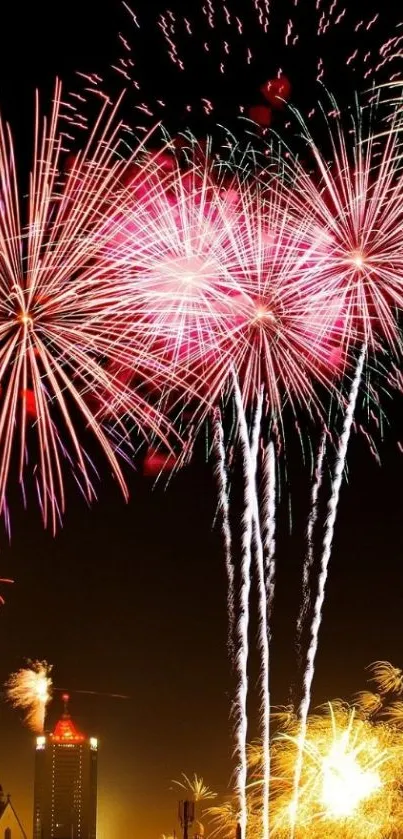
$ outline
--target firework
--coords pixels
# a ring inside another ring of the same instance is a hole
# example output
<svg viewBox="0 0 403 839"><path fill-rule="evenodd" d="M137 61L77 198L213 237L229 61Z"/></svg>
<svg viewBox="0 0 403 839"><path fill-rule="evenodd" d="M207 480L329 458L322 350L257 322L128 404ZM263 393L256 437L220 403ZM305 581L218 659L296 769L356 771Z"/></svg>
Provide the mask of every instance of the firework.
<svg viewBox="0 0 403 839"><path fill-rule="evenodd" d="M242 837L246 836L248 814L247 813L246 787L247 781L247 737L248 727L247 704L248 687L249 623L249 602L251 582L253 524L257 532L259 523L256 499L256 480L258 445L262 414L263 390L258 401L252 429L252 441L250 445L246 419L243 409L241 395L237 380L235 378L235 399L238 413L239 433L242 450L243 462L245 501L242 524L242 541L241 574L237 628L237 653L236 658L238 681L235 702L236 717L235 736L237 760L237 774L236 783L239 799L239 821ZM266 623L262 628L267 639ZM256 533L257 537L260 541L260 533ZM264 727L266 722L264 717L263 721Z"/></svg>
<svg viewBox="0 0 403 839"><path fill-rule="evenodd" d="M136 177L130 198L119 204L118 241L112 239L112 248L125 264L124 330L130 344L132 333L140 334L148 355L157 349L181 384L177 405L191 398L200 423L221 398L234 390L242 450L245 494L236 653L237 674L236 717L237 786L241 832L245 837L248 819L246 742L247 728L249 594L254 540L260 578L259 618L262 661L262 733L267 741L270 708L266 595L271 609L274 590L274 520L275 490L270 483L263 523L266 541L266 568L260 563L262 547L257 489L258 445L264 404L271 430L284 427L285 406L306 416L321 417L323 408L318 390L335 392L337 383L350 369L351 356L364 346L353 381L334 477L304 685L300 754L295 773L295 820L306 723L338 500L366 350L377 351L383 343L398 355L401 349L396 310L402 308L400 229L403 204L398 139L394 127L378 141L373 131L365 132L362 109L353 125L353 140L345 131L333 100L336 121L330 137L331 165L300 118L315 171L286 148L274 167L273 144L269 148L271 164L260 178L242 172L224 176L204 149L182 166L174 155L163 159L152 178ZM220 429L219 445L221 502L223 507L231 626L234 581L226 483L224 438ZM308 527L308 551L304 571L304 602L298 628L300 634L308 597L307 579L313 558L312 534L315 523L324 452L322 445L312 494L313 508ZM265 747L262 831L267 836L270 758ZM251 443L245 415L254 413Z"/></svg>
<svg viewBox="0 0 403 839"><path fill-rule="evenodd" d="M400 668L396 668L386 661L376 661L369 668L372 674L372 681L374 681L378 688L381 694L394 693L400 695L403 691L403 672Z"/></svg>
<svg viewBox="0 0 403 839"><path fill-rule="evenodd" d="M265 535L264 544L265 562L267 574L267 610L270 619L273 604L275 588L275 573L276 569L275 554L276 507L276 463L274 446L273 442L270 442L265 457L265 476L266 480L264 498L264 508L263 518L265 525Z"/></svg>
<svg viewBox="0 0 403 839"><path fill-rule="evenodd" d="M403 218L401 163L397 125L393 120L387 131L366 131L364 110L345 130L334 99L325 108L331 127L329 153L323 152L301 117L307 162L285 146L274 174L269 165L259 179L237 175L221 178L206 152L183 167L173 155L152 179L140 177L134 185L132 201L121 202L118 241L110 240L125 261L124 334L140 334L147 354L160 353L180 384L173 406L181 414L184 401L192 401L192 418L197 428L213 407L216 418L215 438L227 568L231 654L233 650L233 624L237 627L234 655L238 680L236 698L237 805L235 821L240 824L243 838L254 823L256 809L263 837L269 835L270 759L268 744L270 725L269 657L270 613L274 593L275 463L272 436L284 430L286 411L323 420L323 392L336 394L353 358L359 357L352 384L332 482L318 590L314 610L293 779L294 799L289 803L288 828L299 830L301 816L298 793L303 793L308 711L336 514L366 350L374 354L385 347L399 357L401 342L396 310L402 309L400 230ZM291 112L284 106L292 91L289 76L298 96L302 93L288 69L290 50L300 48L304 30L313 30L320 46L312 77L322 82L327 69L320 52L340 56L336 38L348 43L347 73L361 65L364 79L374 78L384 65L389 71L399 50L399 32L380 46L379 54L366 48L379 14L356 20L352 9L324 0L309 11L300 3L281 3L282 49L272 50L269 80L256 65L242 91L231 91L228 108L222 103L229 91L226 79L239 78L239 62L252 68L260 44L267 56L271 32L279 33L280 3L256 0L245 12L237 4L209 1L188 11L186 18L166 8L154 21L151 10L145 25L133 14L138 29L158 27L174 70L195 79L191 105L184 105L180 84L170 84L188 121L198 98L204 113L246 114L259 123L265 136L272 119L287 120ZM263 745L261 807L251 807L247 794L247 714L249 599L254 547L259 577L259 642L261 654L262 695L261 716ZM238 609L234 615L235 581L230 524L225 437L216 405L229 394L235 394L245 490ZM165 110L165 97L148 96L141 49L131 59L129 42L121 37L126 55L115 69L135 84L140 128ZM303 582L303 603L297 625L299 643L309 600L309 576L313 561L313 538L325 450L324 435L313 485ZM261 516L258 497L259 449L262 421L270 428ZM352 768L354 750L348 742L337 756ZM200 44L210 72L201 73ZM356 723L353 716L346 722L347 740ZM273 143L270 139L267 158L273 164ZM211 79L222 76L223 84L211 86ZM358 789L362 779L358 773L352 779ZM171 416L172 403L162 400ZM96 79L85 80L90 90ZM323 805L332 810L329 797Z"/></svg>
<svg viewBox="0 0 403 839"><path fill-rule="evenodd" d="M277 730L271 741L271 781L270 788L271 836L275 839L288 838L293 828L297 838L327 836L336 839L352 839L356 837L386 837L394 834L403 818L400 790L403 778L403 737L400 725L402 720L394 717L395 703L390 702L390 692L382 699L367 691L360 694L352 706L339 701L328 703L316 712L308 715L301 766L301 799L296 813L294 809L293 784L295 765L299 758L301 725L297 717L287 710L273 713L273 720ZM259 837L261 833L261 790L263 783L264 756L261 742L251 744L248 750L248 763L250 778L247 794L249 837ZM231 801L208 808L212 829L211 834L227 838L234 834L237 818L236 805Z"/></svg>
<svg viewBox="0 0 403 839"><path fill-rule="evenodd" d="M159 347L166 363L176 370L177 380L205 406L203 416L232 386L234 372L240 384L244 404L253 403L263 386L273 421L281 422L285 401L313 416L321 411L320 401L315 392L315 382L331 390L341 367L335 359L339 341L337 320L341 305L333 286L307 273L307 266L323 252L323 241L298 219L296 224L290 209L290 197L282 187L279 173L268 174L268 185L262 185L253 174L247 179L236 173L224 178L208 154L201 162L196 158L182 171L177 161L172 160L170 170L151 180L147 176L134 184L131 196L120 202L118 240L113 242L113 251L125 264L125 284L121 304L127 339L140 334L145 348Z"/></svg>
<svg viewBox="0 0 403 839"><path fill-rule="evenodd" d="M299 757L296 762L295 775L295 790L294 811L296 819L298 804L302 755L304 747L306 726L311 698L311 691L314 674L315 660L318 647L319 636L326 585L339 499L351 431L364 362L366 350L365 345L361 351L352 385L337 456L332 483L327 516L321 561L321 566L318 581L318 591L314 606L309 647L307 654L307 662L303 684L303 695L300 707L301 724Z"/></svg>
<svg viewBox="0 0 403 839"><path fill-rule="evenodd" d="M306 614L310 600L310 574L312 567L314 558L313 545L313 535L318 513L318 497L323 475L323 463L326 445L326 433L324 430L315 466L315 474L312 486L311 499L311 507L306 534L307 548L303 569L302 599L297 622L297 628L296 647L299 660L301 660L301 640Z"/></svg>
<svg viewBox="0 0 403 839"><path fill-rule="evenodd" d="M258 454L264 404L271 435L274 428L283 428L286 405L295 413L321 417L323 407L317 389L337 394L337 383L350 372L351 358L363 344L352 382L334 475L304 683L300 755L302 761L304 738L324 597L339 495L367 347L374 351L383 340L398 353L400 341L395 309L401 305L398 277L401 259L394 226L400 217L400 172L394 131L386 141L380 160L375 155L375 137L371 134L365 144L360 122L352 141L355 169L351 172L345 137L339 124L333 146L335 177L306 135L320 176L319 180L294 156L280 158L260 177L242 172L223 173L206 152L181 166L175 155L164 159L151 178L138 176L119 208L118 240L111 244L125 264L124 312L125 334L141 333L149 354L157 346L168 367L173 368L186 398L194 399L202 418L229 393L234 392L242 451L245 497L235 659L238 679L235 707L236 721L237 785L241 831L245 837L248 818L246 745L247 739L248 643L250 576L255 542L260 587L259 610L263 692L261 713L263 737L268 738L270 709L267 598L271 609L274 587L275 466L273 445L269 446L266 499L261 528L257 490ZM221 428L219 437L221 497L224 501L227 559L232 603L233 571L228 552L230 541L227 489L225 483L225 446ZM322 445L313 497L314 508L308 528L308 552L304 587L312 560L312 538L324 451ZM264 808L268 799L270 755L266 747ZM266 567L260 565L261 529L265 534ZM382 257L374 252L383 243L384 274L378 269ZM298 798L300 765L297 761L295 780L296 803ZM263 833L268 830L267 811L262 812ZM246 421L253 416L251 438Z"/></svg>
<svg viewBox="0 0 403 839"><path fill-rule="evenodd" d="M331 703L327 713L313 715L308 720L301 771L301 794L297 813L293 812L293 802L290 798L288 785L299 747L300 734L287 734L280 738L274 749L273 760L276 777L273 805L275 811L273 836L288 836L292 822L295 836L318 835L351 837L368 836L386 836L401 817L401 805L397 790L402 777L403 755L401 734L395 729L359 718L354 709Z"/></svg>
<svg viewBox="0 0 403 839"><path fill-rule="evenodd" d="M191 390L195 381L207 375L208 365L217 357L219 337L224 327L224 317L232 283L225 273L225 254L222 241L224 232L217 210L221 188L213 180L213 173L208 162L201 173L197 165L190 165L184 174L174 156L159 155L160 164L151 177L141 167L125 200L120 201L118 240L110 236L112 257L118 252L125 269L126 288L121 300L121 317L125 320L127 340L131 341L133 335L139 335L145 348L159 348L164 361L182 379L182 397L187 387Z"/></svg>
<svg viewBox="0 0 403 839"><path fill-rule="evenodd" d="M103 108L85 147L63 170L63 133L60 126L61 88L57 83L51 117L41 121L37 104L33 166L30 181L26 223L20 223L17 178L12 139L6 126L0 125L0 368L1 390L0 425L0 512L7 516L7 490L14 468L24 496L28 467L37 493L45 525L50 520L54 529L65 505L64 473L67 466L88 501L94 498L93 480L96 474L89 449L91 436L102 452L122 492L128 494L116 451L126 436L120 420L125 416L142 432L160 437L169 427L139 388L126 386L116 374L128 350L122 343L114 311L119 292L120 266L116 260L103 258L107 221L114 210L118 187L136 153L126 162L120 154L119 123L114 109ZM130 361L143 381L154 383L162 370L156 358L147 360L142 346L135 348L132 338Z"/></svg>
<svg viewBox="0 0 403 839"><path fill-rule="evenodd" d="M307 225L311 224L314 237L320 229L323 245L322 253L316 248L305 268L310 278L319 274L323 285L333 285L340 303L338 326L341 347L364 343L372 350L377 351L382 340L390 352L401 354L401 340L396 313L401 311L403 303L402 260L399 232L403 216L403 192L402 163L399 136L395 129L399 122L398 110L386 131L379 136L379 126L377 101L371 108L359 105L345 117L341 115L335 100L329 97L334 109L333 121L327 120L327 134L318 145L300 113L297 117L313 168L305 165L287 150L284 166L290 182L289 196L292 209Z"/></svg>
<svg viewBox="0 0 403 839"><path fill-rule="evenodd" d="M193 399L198 423L228 393L234 392L242 454L245 500L235 654L237 689L235 704L237 773L241 829L245 837L247 820L246 792L247 774L246 745L247 741L248 641L250 576L255 543L259 581L260 646L262 655L262 730L267 741L270 715L268 623L274 592L275 457L272 443L268 447L261 526L257 487L258 456L264 405L271 426L282 426L284 405L316 415L321 413L321 403L316 394L316 384L333 392L341 367L333 360L339 339L336 322L340 304L330 284L304 278L315 251L323 247L322 239L300 222L294 223L287 190L283 190L279 174L268 173L266 181L219 169L207 153L201 160L199 153L181 169L177 157L163 158L151 177L140 172L119 208L118 237L109 247L125 262L125 285L121 309L125 335L130 346L132 333L141 335L149 353L158 348L168 369L174 369L182 390L178 401ZM233 597L232 561L229 557L230 535L225 471L225 445L221 425L218 440L220 460L220 494L224 515L230 607ZM247 422L248 406L256 406L251 442ZM269 781L269 751L267 747L266 793ZM264 832L269 820L263 815Z"/></svg>
<svg viewBox="0 0 403 839"><path fill-rule="evenodd" d="M50 675L52 668L46 661L32 661L28 666L11 675L5 685L7 698L14 708L23 709L25 724L33 731L38 734L42 734L44 729L46 709L52 695L52 681Z"/></svg>
<svg viewBox="0 0 403 839"><path fill-rule="evenodd" d="M228 630L228 648L231 661L234 659L234 635L235 613L235 592L234 565L232 553L232 539L229 515L230 511L224 435L221 417L218 408L215 409L215 445L217 456L216 472L218 489L219 501L222 517L222 529L224 541L225 560L227 575Z"/></svg>
<svg viewBox="0 0 403 839"><path fill-rule="evenodd" d="M261 698L260 717L263 755L262 816L262 836L267 838L270 834L269 808L270 772L270 625L271 611L274 594L274 580L275 564L274 560L275 540L275 522L276 500L274 447L271 441L265 453L263 466L266 480L263 501L263 516L262 539L258 531L258 522L255 522L255 547L258 583L258 602L259 630L258 635L261 663ZM259 439L254 444L258 445Z"/></svg>
<svg viewBox="0 0 403 839"><path fill-rule="evenodd" d="M291 94L304 102L307 111L315 110L317 82L324 83L333 90L354 88L360 78L367 89L374 80L385 81L399 75L402 35L398 26L399 12L390 0L380 12L377 0L367 0L364 13L357 5L323 0L309 5L291 0L247 0L243 5L233 0L210 0L195 3L185 11L177 4L148 8L123 2L128 21L127 33L119 35L120 54L112 68L132 91L133 118L140 131L159 120L180 125L193 123L198 126L212 119L227 124L244 114L266 128L272 121L283 123L288 118L283 103ZM81 98L74 97L71 123L81 126L83 122L80 106L82 97L93 91L98 95L105 83L98 73L84 76Z"/></svg>
<svg viewBox="0 0 403 839"><path fill-rule="evenodd" d="M214 799L217 794L208 787L204 782L203 778L194 773L193 778L189 778L185 773L182 773L183 780L180 781L176 780L172 781L179 787L192 795L192 797L195 802Z"/></svg>

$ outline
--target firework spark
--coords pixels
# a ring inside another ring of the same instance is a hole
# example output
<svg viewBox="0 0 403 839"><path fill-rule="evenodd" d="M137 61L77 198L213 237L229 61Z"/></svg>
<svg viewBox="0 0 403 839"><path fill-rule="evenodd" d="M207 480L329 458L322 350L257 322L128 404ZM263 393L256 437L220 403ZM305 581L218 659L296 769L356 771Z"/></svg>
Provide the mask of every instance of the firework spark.
<svg viewBox="0 0 403 839"><path fill-rule="evenodd" d="M132 90L135 119L141 129L158 119L197 120L198 124L212 115L225 123L245 114L266 126L273 120L283 122L288 116L282 105L291 92L306 103L307 111L315 111L317 82L324 83L333 90L345 87L351 90L359 76L369 88L369 81L390 79L399 67L402 39L401 29L392 25L399 22L399 12L388 0L381 14L376 0L367 0L365 11L353 4L322 0L308 5L294 0L247 0L242 4L229 0L209 0L209 2L196 2L184 12L178 7L159 8L155 15L150 8L134 16L129 4L123 3L134 23L126 37L120 36L121 55L112 67ZM99 89L100 79L93 74L86 82L86 90ZM78 99L72 120L80 122ZM150 76L154 83L150 88Z"/></svg>
<svg viewBox="0 0 403 839"><path fill-rule="evenodd" d="M46 661L32 661L28 666L11 675L5 685L7 698L14 708L23 709L25 724L33 731L38 734L42 734L44 729L46 709L52 695L52 681L50 675L52 668Z"/></svg>

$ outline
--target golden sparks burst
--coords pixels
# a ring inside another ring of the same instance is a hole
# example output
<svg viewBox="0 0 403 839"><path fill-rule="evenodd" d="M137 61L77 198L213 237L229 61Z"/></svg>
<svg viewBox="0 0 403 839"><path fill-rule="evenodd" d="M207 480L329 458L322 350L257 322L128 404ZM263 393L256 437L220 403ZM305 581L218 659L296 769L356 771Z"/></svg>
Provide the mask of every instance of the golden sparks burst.
<svg viewBox="0 0 403 839"><path fill-rule="evenodd" d="M288 708L273 713L272 722L275 733L272 738L269 822L271 839L289 839L292 828L294 839L387 839L400 835L403 820L403 702L397 700L402 691L402 671L387 662L376 662L371 668L371 679L376 685L376 692L364 691L356 694L351 705L339 700L327 703L309 716L304 744L297 810L293 811L295 805L294 784L295 763L300 745L300 721ZM263 757L261 743L255 742L248 748L248 839L260 839L262 828ZM237 822L237 801L233 799L207 809L211 828L208 835L229 839L234 836Z"/></svg>
<svg viewBox="0 0 403 839"><path fill-rule="evenodd" d="M50 676L52 667L45 661L34 661L10 676L5 685L7 698L14 708L21 708L24 712L24 721L31 730L38 734L43 734L46 709L51 697L52 682Z"/></svg>
<svg viewBox="0 0 403 839"><path fill-rule="evenodd" d="M215 798L217 794L208 787L204 782L203 778L194 773L192 778L188 777L185 773L182 773L183 781L175 780L172 782L191 795L192 799L196 802L206 800L211 800Z"/></svg>

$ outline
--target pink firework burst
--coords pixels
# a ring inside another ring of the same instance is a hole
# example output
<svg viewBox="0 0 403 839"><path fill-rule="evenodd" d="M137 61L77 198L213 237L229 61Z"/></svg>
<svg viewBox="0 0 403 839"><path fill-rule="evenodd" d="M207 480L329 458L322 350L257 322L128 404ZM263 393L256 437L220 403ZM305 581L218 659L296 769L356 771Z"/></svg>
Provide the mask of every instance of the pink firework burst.
<svg viewBox="0 0 403 839"><path fill-rule="evenodd" d="M325 252L327 245L319 231L312 237L310 228L301 220L295 223L282 181L276 173L267 186L254 182L240 183L230 209L222 203L222 223L226 232L226 265L238 292L229 298L224 335L220 348L227 364L237 374L245 402L256 397L262 386L267 394L271 412L279 417L284 401L289 401L295 409L298 403L311 414L320 405L315 395L315 383L330 388L347 363L347 352L341 352L338 324L340 302L329 283L305 275L306 266Z"/></svg>
<svg viewBox="0 0 403 839"><path fill-rule="evenodd" d="M53 529L65 505L65 469L71 471L88 501L94 497L93 479L95 472L87 447L92 436L125 496L127 491L115 446L116 433L125 434L120 420L126 415L142 433L162 437L169 431L167 423L138 388L128 387L115 373L127 351L115 313L120 294L119 279L122 265L114 257L104 260L106 220L116 211L117 189L136 153L126 162L120 154L120 125L116 118L116 108L104 107L84 149L61 171L63 136L59 127L61 88L57 83L50 119L36 117L34 159L30 181L26 223L21 223L15 162L11 136L7 127L0 125L0 389L0 512L7 512L6 491L15 469L24 493L27 472L33 474L45 525L51 520ZM161 382L163 372L155 358L147 358L143 347L136 347L133 337L129 353L136 352L136 366L144 381ZM107 407L109 424L104 422Z"/></svg>
<svg viewBox="0 0 403 839"><path fill-rule="evenodd" d="M295 221L290 210L289 199L277 172L267 176L267 184L261 184L256 177L223 173L207 155L202 162L198 159L183 171L175 160L167 175L166 169L140 189L138 182L131 198L120 207L119 239L111 244L114 253L121 252L126 265L126 293L123 303L126 314L126 335L143 333L142 340L154 347L158 346L166 365L172 368L181 387L199 398L206 409L222 395L236 373L246 402L254 398L263 386L266 390L273 415L279 416L284 399L313 411L320 405L315 396L315 381L329 388L346 361L346 353L340 354L337 325L341 305L331 284L320 282L318 277L307 279L304 272L313 259L313 253L328 248L320 235L312 243L310 227Z"/></svg>
<svg viewBox="0 0 403 839"><path fill-rule="evenodd" d="M340 326L344 341L365 343L374 350L381 338L394 353L402 349L397 313L403 308L403 254L401 244L401 230L403 222L403 194L402 161L398 134L399 114L397 110L392 120L376 129L368 109L358 109L355 116L341 117L334 102L334 120L327 124L330 142L330 153L328 158L314 138L301 117L299 119L310 154L308 167L288 150L283 163L291 184L288 190L290 209L295 218L312 230L311 239L319 229L326 245L323 252L314 251L303 273L307 281L319 280L325 286L332 287L340 303Z"/></svg>
<svg viewBox="0 0 403 839"><path fill-rule="evenodd" d="M223 192L223 179L208 156L201 162L197 159L183 171L174 155L162 154L155 158L154 166L141 167L134 175L125 199L120 201L119 220L113 219L113 227L118 233L108 241L108 250L124 263L126 289L122 298L121 317L125 324L127 344L139 339L150 355L156 354L169 372L171 383L193 395L196 387L198 397L203 395L196 385L209 378L209 370L222 359L220 344L227 322L228 298L237 293L236 285L228 271L225 251L227 236L222 220L222 205L227 203L229 192ZM127 374L130 380L134 376L130 368Z"/></svg>

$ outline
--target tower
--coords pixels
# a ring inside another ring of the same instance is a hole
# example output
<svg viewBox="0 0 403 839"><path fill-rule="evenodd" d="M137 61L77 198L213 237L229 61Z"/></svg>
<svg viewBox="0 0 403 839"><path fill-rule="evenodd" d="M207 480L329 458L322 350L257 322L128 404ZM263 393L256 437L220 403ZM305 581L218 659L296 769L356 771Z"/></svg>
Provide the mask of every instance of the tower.
<svg viewBox="0 0 403 839"><path fill-rule="evenodd" d="M51 734L36 737L33 839L96 839L97 775L97 740L80 732L71 718L68 708L69 695L63 695L64 711Z"/></svg>

